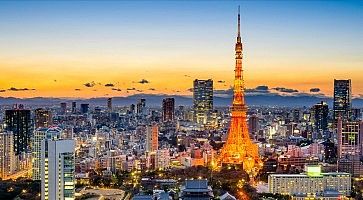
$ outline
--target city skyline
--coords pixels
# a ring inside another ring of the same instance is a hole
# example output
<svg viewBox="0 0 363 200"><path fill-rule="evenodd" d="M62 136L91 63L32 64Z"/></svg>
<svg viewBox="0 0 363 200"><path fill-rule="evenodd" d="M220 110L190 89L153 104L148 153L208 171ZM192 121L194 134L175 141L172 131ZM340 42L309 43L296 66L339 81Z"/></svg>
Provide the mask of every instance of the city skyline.
<svg viewBox="0 0 363 200"><path fill-rule="evenodd" d="M360 8L357 2L255 2L244 1L227 3L215 2L193 2L191 8L189 3L179 2L108 2L104 3L96 2L0 2L0 25L5 28L0 34L1 41L0 54L0 69L6 76L0 79L0 97L84 97L126 96L139 93L156 94L192 95L191 90L194 79L213 79L215 83L214 90L228 90L233 84L233 49L229 48L236 42L230 36L236 34L236 22L234 14L238 5L241 5L242 29L242 37L245 45L244 58L246 88L253 88L264 85L274 88L287 88L294 92L285 92L289 95L296 93L323 94L332 96L334 79L351 79L353 98L363 95L363 61L361 57L363 49L359 43L362 39L363 32ZM309 92L314 88L319 88L319 92ZM278 93L282 91L273 90Z"/></svg>

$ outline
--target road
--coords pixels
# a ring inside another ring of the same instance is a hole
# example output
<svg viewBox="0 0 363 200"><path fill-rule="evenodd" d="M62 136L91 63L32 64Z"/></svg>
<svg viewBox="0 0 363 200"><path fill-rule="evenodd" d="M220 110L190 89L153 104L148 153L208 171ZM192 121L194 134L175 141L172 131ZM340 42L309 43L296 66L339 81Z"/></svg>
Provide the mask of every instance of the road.
<svg viewBox="0 0 363 200"><path fill-rule="evenodd" d="M32 169L31 168L29 169L17 172L16 173L11 175L6 178L2 179L4 180L8 180L11 179L15 180L20 177L26 177L31 174Z"/></svg>

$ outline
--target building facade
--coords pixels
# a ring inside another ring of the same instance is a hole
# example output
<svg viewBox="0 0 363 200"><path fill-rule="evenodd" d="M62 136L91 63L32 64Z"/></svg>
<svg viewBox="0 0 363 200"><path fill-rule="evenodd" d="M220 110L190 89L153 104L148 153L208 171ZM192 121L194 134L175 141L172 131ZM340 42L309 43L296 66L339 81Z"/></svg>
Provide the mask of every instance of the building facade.
<svg viewBox="0 0 363 200"><path fill-rule="evenodd" d="M363 133L363 122L361 121L344 121L340 118L338 119L337 128L338 152L338 158L342 158L347 156L362 155Z"/></svg>
<svg viewBox="0 0 363 200"><path fill-rule="evenodd" d="M329 110L328 105L327 103L322 101L322 102L319 103L314 105L313 107L314 121L314 128L316 132L320 132L320 133L328 130L328 120Z"/></svg>
<svg viewBox="0 0 363 200"><path fill-rule="evenodd" d="M81 109L81 113L84 114L88 113L89 111L89 104L82 104L80 105Z"/></svg>
<svg viewBox="0 0 363 200"><path fill-rule="evenodd" d="M196 79L195 81L194 79L193 90L193 104L195 119L196 122L200 124L205 124L207 123L208 117L211 113L213 109L213 80L210 79L206 80L200 80Z"/></svg>
<svg viewBox="0 0 363 200"><path fill-rule="evenodd" d="M41 200L74 200L75 196L75 176L74 172L75 168L75 140L70 140L47 139L42 141L41 152Z"/></svg>
<svg viewBox="0 0 363 200"><path fill-rule="evenodd" d="M13 174L16 169L15 162L15 156L14 147L13 142L14 144L13 133L10 131L1 131L0 134L0 178L5 179L9 176Z"/></svg>
<svg viewBox="0 0 363 200"><path fill-rule="evenodd" d="M334 116L335 124L340 116L343 120L351 118L350 117L352 105L352 98L351 81L350 79L346 80L336 80L335 78L334 83L334 100L333 104Z"/></svg>
<svg viewBox="0 0 363 200"><path fill-rule="evenodd" d="M15 107L14 109L5 111L5 125L6 130L11 131L13 132L14 146L14 150L16 155L18 155L22 153L30 152L30 148L31 128L31 119L30 110L23 109L22 106L18 106L20 107Z"/></svg>
<svg viewBox="0 0 363 200"><path fill-rule="evenodd" d="M146 152L156 152L158 149L158 139L159 129L157 124L155 123L150 124L152 125L147 126L146 133L146 146L145 148Z"/></svg>
<svg viewBox="0 0 363 200"><path fill-rule="evenodd" d="M41 145L42 141L46 139L58 139L61 137L62 131L60 128L56 127L51 127L53 128L39 128L34 131L34 135L32 139L32 180L41 180L41 165L42 161L41 156L41 150L42 152Z"/></svg>
<svg viewBox="0 0 363 200"><path fill-rule="evenodd" d="M43 108L39 108L35 110L35 128L48 127L52 125L52 115L50 111L49 110L41 109Z"/></svg>
<svg viewBox="0 0 363 200"><path fill-rule="evenodd" d="M313 194L317 196L322 196L330 192L336 192L342 197L349 196L351 192L351 176L349 173L339 172L325 173L321 173L321 166L307 166L306 173L302 174L273 174L269 175L268 180L269 193L275 193L293 196L307 196Z"/></svg>
<svg viewBox="0 0 363 200"><path fill-rule="evenodd" d="M164 98L162 104L162 117L164 122L169 121L174 121L175 107L175 99L173 98Z"/></svg>

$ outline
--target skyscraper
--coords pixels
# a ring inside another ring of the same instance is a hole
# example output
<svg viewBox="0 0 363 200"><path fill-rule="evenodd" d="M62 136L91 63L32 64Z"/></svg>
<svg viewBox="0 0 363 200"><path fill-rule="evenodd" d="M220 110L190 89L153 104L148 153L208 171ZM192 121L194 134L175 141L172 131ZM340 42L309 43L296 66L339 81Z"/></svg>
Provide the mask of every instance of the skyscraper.
<svg viewBox="0 0 363 200"><path fill-rule="evenodd" d="M150 124L152 125L147 126L146 135L146 148L145 148L147 152L156 152L158 149L158 133L159 135L158 125L155 123Z"/></svg>
<svg viewBox="0 0 363 200"><path fill-rule="evenodd" d="M62 114L66 114L67 109L67 105L64 101L63 103L60 103L60 113Z"/></svg>
<svg viewBox="0 0 363 200"><path fill-rule="evenodd" d="M208 117L211 113L213 109L213 80L210 79L206 80L201 80L195 79L193 85L193 104L195 115L195 121L200 124L206 124L207 122Z"/></svg>
<svg viewBox="0 0 363 200"><path fill-rule="evenodd" d="M5 111L5 120L6 130L11 131L13 132L14 146L14 150L16 155L18 155L23 152L30 152L29 146L30 148L31 128L31 123L30 110L26 110L22 108L22 105L19 105L19 107L15 106L14 109Z"/></svg>
<svg viewBox="0 0 363 200"><path fill-rule="evenodd" d="M112 98L108 98L107 101L107 107L109 112L113 111L112 110Z"/></svg>
<svg viewBox="0 0 363 200"><path fill-rule="evenodd" d="M321 101L321 102L316 104L313 106L314 122L314 128L316 132L322 132L328 130L328 119L329 111L328 104L325 102Z"/></svg>
<svg viewBox="0 0 363 200"><path fill-rule="evenodd" d="M75 167L75 142L76 141L72 140L46 139L42 141L41 150L41 194L42 200L55 200L59 199L64 200L69 200L74 199L75 191L75 177L74 173Z"/></svg>
<svg viewBox="0 0 363 200"><path fill-rule="evenodd" d="M257 132L258 134L259 128L259 123L258 125L259 118L254 114L250 116L248 120L249 132L251 135L256 136Z"/></svg>
<svg viewBox="0 0 363 200"><path fill-rule="evenodd" d="M175 99L173 98L164 98L162 104L162 117L164 122L169 121L174 121L175 107Z"/></svg>
<svg viewBox="0 0 363 200"><path fill-rule="evenodd" d="M47 128L41 127L43 128L39 128L34 131L34 135L32 139L32 179L35 180L41 180L41 161L42 163L41 156L41 144L43 140L48 139L57 139L61 137L62 130L61 129L57 127Z"/></svg>
<svg viewBox="0 0 363 200"><path fill-rule="evenodd" d="M352 106L352 96L351 85L351 81L350 79L346 80L336 80L335 78L334 83L334 100L333 104L334 116L334 121L335 125L337 123L337 119L340 117L344 120L346 120L350 118L350 114Z"/></svg>
<svg viewBox="0 0 363 200"><path fill-rule="evenodd" d="M144 115L146 111L145 112L146 106L146 99L142 99L144 98L140 99L139 100L136 106L136 111L137 115Z"/></svg>
<svg viewBox="0 0 363 200"><path fill-rule="evenodd" d="M80 105L81 109L81 113L84 114L88 113L89 109L89 104L82 104Z"/></svg>
<svg viewBox="0 0 363 200"><path fill-rule="evenodd" d="M50 111L42 108L39 108L35 110L35 128L48 127L52 125L52 115Z"/></svg>
<svg viewBox="0 0 363 200"><path fill-rule="evenodd" d="M15 156L14 147L13 142L14 144L13 133L10 131L4 131L0 130L0 178L4 179L13 174L16 168L15 163Z"/></svg>
<svg viewBox="0 0 363 200"><path fill-rule="evenodd" d="M219 162L220 165L225 164L242 165L245 172L250 176L252 181L254 177L262 167L262 162L259 157L258 146L251 141L249 134L246 120L247 116L246 117L247 108L245 103L244 92L244 84L242 72L243 47L240 32L240 13L238 13L238 28L237 41L235 47L235 72L233 101L231 111L231 121L229 129L228 134L227 140L223 147L221 151Z"/></svg>
<svg viewBox="0 0 363 200"><path fill-rule="evenodd" d="M74 100L74 102L72 102L72 114L78 113L77 112L76 104L77 104Z"/></svg>

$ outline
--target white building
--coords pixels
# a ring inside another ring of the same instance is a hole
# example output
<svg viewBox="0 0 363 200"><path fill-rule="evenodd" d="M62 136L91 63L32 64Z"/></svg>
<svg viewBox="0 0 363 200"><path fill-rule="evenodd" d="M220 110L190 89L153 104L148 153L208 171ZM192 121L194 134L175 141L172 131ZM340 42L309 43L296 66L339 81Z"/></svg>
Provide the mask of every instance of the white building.
<svg viewBox="0 0 363 200"><path fill-rule="evenodd" d="M275 193L294 196L307 196L311 195L322 196L331 194L333 192L337 193L341 197L350 195L351 191L351 175L348 173L337 172L329 173L321 173L321 166L306 166L306 173L302 174L273 174L269 175L268 179L269 193Z"/></svg>
<svg viewBox="0 0 363 200"><path fill-rule="evenodd" d="M10 130L5 132L0 132L0 178L5 179L14 173L16 168L15 164L16 158L15 158L13 134Z"/></svg>
<svg viewBox="0 0 363 200"><path fill-rule="evenodd" d="M51 140L47 139L42 141L41 150L41 188L42 200L73 200L75 192L75 179L74 175L75 165L75 140L61 140L53 139Z"/></svg>
<svg viewBox="0 0 363 200"><path fill-rule="evenodd" d="M61 134L62 130L61 129L57 127L52 127L54 128L39 128L34 131L34 135L32 139L32 179L35 180L41 180L41 175L40 171L41 167L41 142L45 139L59 138Z"/></svg>

